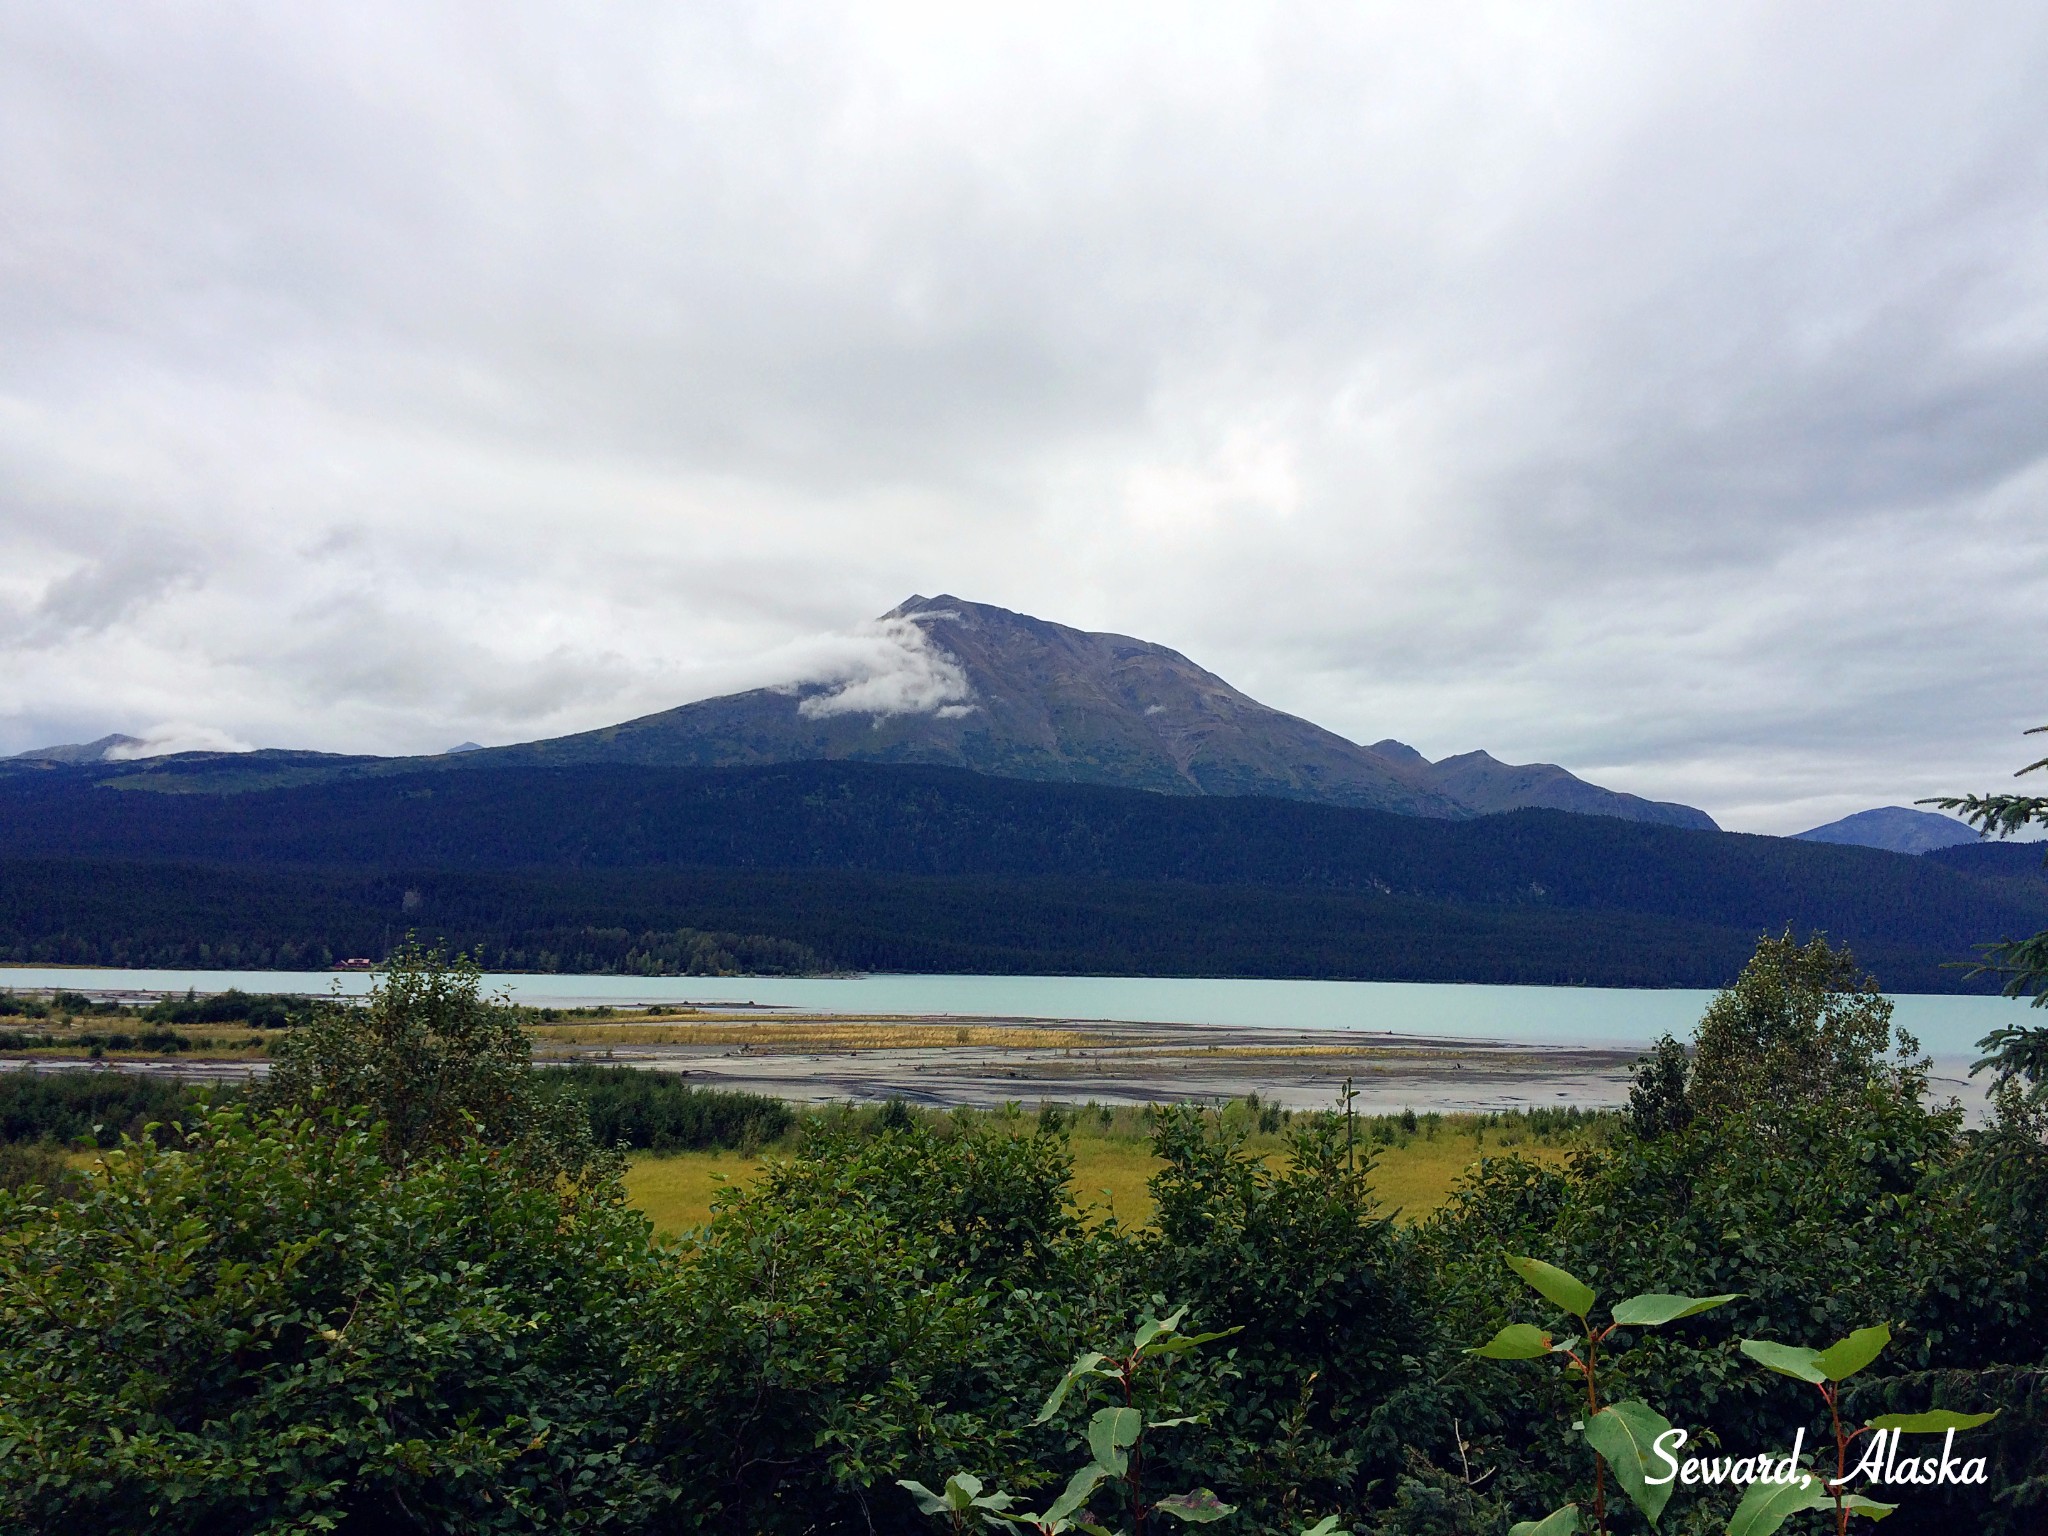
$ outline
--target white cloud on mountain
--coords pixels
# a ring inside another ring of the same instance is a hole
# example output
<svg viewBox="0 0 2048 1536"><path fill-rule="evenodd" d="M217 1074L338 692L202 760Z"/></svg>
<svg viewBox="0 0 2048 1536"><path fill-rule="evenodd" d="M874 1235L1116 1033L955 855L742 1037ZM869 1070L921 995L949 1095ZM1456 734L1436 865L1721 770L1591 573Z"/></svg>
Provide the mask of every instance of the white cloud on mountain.
<svg viewBox="0 0 2048 1536"><path fill-rule="evenodd" d="M899 715L932 714L951 719L974 709L972 688L959 662L933 643L920 626L920 620L940 616L928 612L915 617L886 617L840 638L837 655L817 659L810 674L787 686L791 692L806 684L821 685L823 690L803 697L797 712L808 719L860 713L882 718Z"/></svg>
<svg viewBox="0 0 2048 1536"><path fill-rule="evenodd" d="M104 756L110 761L129 761L186 752L219 752L236 753L254 750L253 745L218 729L189 722L163 722L142 732L136 740L109 747Z"/></svg>

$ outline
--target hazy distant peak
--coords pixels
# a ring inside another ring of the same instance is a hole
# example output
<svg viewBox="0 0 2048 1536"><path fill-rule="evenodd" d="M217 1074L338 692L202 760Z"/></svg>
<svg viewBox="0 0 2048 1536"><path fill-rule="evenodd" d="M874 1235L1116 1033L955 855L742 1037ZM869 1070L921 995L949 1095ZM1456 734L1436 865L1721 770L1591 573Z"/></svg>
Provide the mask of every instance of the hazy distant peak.
<svg viewBox="0 0 2048 1536"><path fill-rule="evenodd" d="M445 750L442 755L452 755L470 752L485 750L480 744L473 741L465 741Z"/></svg>
<svg viewBox="0 0 2048 1536"><path fill-rule="evenodd" d="M921 595L914 594L881 616L879 622L895 619L919 619L937 616L942 613L951 613L963 607L957 600L943 595L936 598L927 598Z"/></svg>
<svg viewBox="0 0 2048 1536"><path fill-rule="evenodd" d="M1372 743L1368 750L1392 761L1416 768L1427 768L1431 765L1421 753L1407 744L1391 738Z"/></svg>
<svg viewBox="0 0 2048 1536"><path fill-rule="evenodd" d="M1508 764L1481 749L1440 759L1430 767L1435 783L1445 792L1480 814L1539 808L1609 816L1703 830L1718 830L1716 822L1702 810L1672 802L1661 802L1592 784L1552 763Z"/></svg>
<svg viewBox="0 0 2048 1536"><path fill-rule="evenodd" d="M1865 810L1794 835L1799 840L1869 847L1902 853L1917 854L1979 840L1980 833L1953 817L1905 807L1892 806Z"/></svg>
<svg viewBox="0 0 2048 1536"><path fill-rule="evenodd" d="M89 743L55 745L21 752L14 756L20 760L43 761L71 764L80 764L119 760L112 755L143 744L142 739L115 732Z"/></svg>

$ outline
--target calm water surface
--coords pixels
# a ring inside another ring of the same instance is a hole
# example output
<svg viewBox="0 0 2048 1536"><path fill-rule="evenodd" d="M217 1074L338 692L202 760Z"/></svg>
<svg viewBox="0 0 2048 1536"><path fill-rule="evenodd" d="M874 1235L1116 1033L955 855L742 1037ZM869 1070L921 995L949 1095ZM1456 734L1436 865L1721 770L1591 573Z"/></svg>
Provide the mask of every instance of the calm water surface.
<svg viewBox="0 0 2048 1536"><path fill-rule="evenodd" d="M533 1006L735 1004L806 1011L878 1014L928 1014L1338 1029L1549 1044L1642 1046L1667 1030L1684 1037L1714 994L1705 990L1646 990L1287 980L919 975L736 979L506 974L488 976L487 986ZM375 982L373 974L0 967L0 988L68 988L89 992L244 991L361 994ZM1896 995L1896 1022L1917 1034L1925 1050L1944 1060L1969 1057L1979 1037L2005 1023L2048 1023L2048 1014L2002 998L1929 995Z"/></svg>

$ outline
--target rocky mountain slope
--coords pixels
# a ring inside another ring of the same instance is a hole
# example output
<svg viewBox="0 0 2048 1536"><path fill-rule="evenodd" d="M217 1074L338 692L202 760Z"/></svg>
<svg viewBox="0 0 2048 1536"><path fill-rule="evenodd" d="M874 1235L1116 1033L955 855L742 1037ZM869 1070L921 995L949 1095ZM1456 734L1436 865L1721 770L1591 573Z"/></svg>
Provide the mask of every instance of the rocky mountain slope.
<svg viewBox="0 0 2048 1536"><path fill-rule="evenodd" d="M140 738L114 733L89 743L55 745L14 754L18 760L67 764L86 764L121 761L113 755L117 750L142 745Z"/></svg>
<svg viewBox="0 0 2048 1536"><path fill-rule="evenodd" d="M1399 741L1364 746L1254 700L1174 650L1127 636L1089 632L944 594L909 599L878 622L895 625L923 666L910 686L834 685L761 689L699 702L596 731L465 755L463 767L616 762L666 766L736 766L808 760L846 760L955 766L1015 779L1112 785L1179 794L1280 797L1451 819L1511 809L1548 808L1704 829L1715 825L1702 811L1602 789L1549 764L1513 767L1478 751L1432 763Z"/></svg>
<svg viewBox="0 0 2048 1536"><path fill-rule="evenodd" d="M1447 819L1526 809L1552 809L1703 830L1716 828L1705 812L1590 785L1555 764L1510 765L1476 751L1433 762L1394 739L1365 746L1256 701L1172 649L1123 635L1087 632L990 605L944 596L911 598L875 623L873 655L840 677L712 698L589 732L493 749L466 743L434 757L389 759L300 752L184 753L131 760L132 737L41 750L0 761L0 775L86 765L139 786L194 792L235 792L429 767L468 772L539 766L743 767L809 761L847 761L956 767L1011 779L1101 785L1195 796L1265 796Z"/></svg>
<svg viewBox="0 0 2048 1536"><path fill-rule="evenodd" d="M1516 765L1501 762L1482 750L1429 761L1401 742L1385 740L1370 749L1389 759L1409 761L1416 771L1426 774L1428 783L1473 814L1484 815L1523 809L1552 809L1703 830L1718 830L1708 813L1678 803L1654 801L1594 785L1551 763Z"/></svg>

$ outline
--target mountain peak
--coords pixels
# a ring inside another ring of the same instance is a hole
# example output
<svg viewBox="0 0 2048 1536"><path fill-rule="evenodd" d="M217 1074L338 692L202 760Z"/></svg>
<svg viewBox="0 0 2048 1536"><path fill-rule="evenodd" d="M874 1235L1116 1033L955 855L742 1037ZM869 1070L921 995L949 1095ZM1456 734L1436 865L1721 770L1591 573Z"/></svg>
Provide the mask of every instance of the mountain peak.
<svg viewBox="0 0 2048 1536"><path fill-rule="evenodd" d="M1407 744L1388 737L1372 744L1367 749L1386 759L1417 769L1427 769L1430 765L1427 759L1418 751Z"/></svg>
<svg viewBox="0 0 2048 1536"><path fill-rule="evenodd" d="M17 760L77 764L97 763L113 760L112 755L124 749L144 745L140 738L118 733L113 733L88 743L64 744L28 750L14 755Z"/></svg>
<svg viewBox="0 0 2048 1536"><path fill-rule="evenodd" d="M1437 760L1432 766L1433 779L1441 788L1480 815L1521 809L1546 808L1715 831L1718 825L1704 812L1677 803L1656 801L1594 785L1552 763L1508 764L1481 749Z"/></svg>
<svg viewBox="0 0 2048 1536"><path fill-rule="evenodd" d="M1900 853L1917 854L1981 840L1978 831L1953 817L1905 807L1894 806L1865 810L1794 835L1797 840L1871 847Z"/></svg>
<svg viewBox="0 0 2048 1536"><path fill-rule="evenodd" d="M1434 765L1397 740L1364 747L1320 726L1261 704L1169 647L1126 635L1082 630L949 593L913 594L884 614L861 640L860 659L824 676L704 701L576 736L464 755L465 763L611 761L712 767L827 759L948 765L1017 779L1105 784L1182 795L1271 796L1450 818L1532 806L1712 828L1704 813L1601 790L1550 764L1517 769L1478 752Z"/></svg>

